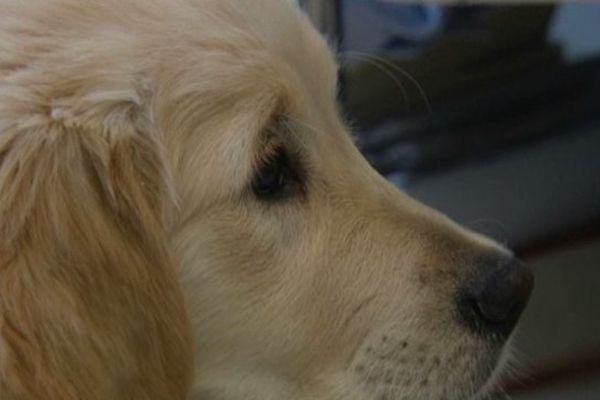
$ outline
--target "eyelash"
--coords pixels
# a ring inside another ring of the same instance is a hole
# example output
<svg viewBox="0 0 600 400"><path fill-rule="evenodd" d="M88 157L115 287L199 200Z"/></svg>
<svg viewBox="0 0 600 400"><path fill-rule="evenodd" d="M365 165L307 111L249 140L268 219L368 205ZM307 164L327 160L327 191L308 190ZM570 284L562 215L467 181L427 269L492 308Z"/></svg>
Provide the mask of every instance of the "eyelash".
<svg viewBox="0 0 600 400"><path fill-rule="evenodd" d="M273 145L266 153L261 164L258 168L253 179L252 188L255 196L261 200L266 201L270 201L283 200L292 196L300 191L302 186L302 182L293 162L284 148L280 145Z"/></svg>

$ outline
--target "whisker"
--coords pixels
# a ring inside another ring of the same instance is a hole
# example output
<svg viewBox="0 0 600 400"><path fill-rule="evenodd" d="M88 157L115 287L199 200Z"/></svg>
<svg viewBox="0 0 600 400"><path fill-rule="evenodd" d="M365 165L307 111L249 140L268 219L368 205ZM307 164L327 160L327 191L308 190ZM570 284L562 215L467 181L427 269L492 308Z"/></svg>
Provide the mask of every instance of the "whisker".
<svg viewBox="0 0 600 400"><path fill-rule="evenodd" d="M431 114L432 110L431 104L427 96L425 91L422 86L409 72L397 65L381 57L375 56L371 56L373 57L393 70L401 74L414 84L420 95L425 105L427 112Z"/></svg>
<svg viewBox="0 0 600 400"><path fill-rule="evenodd" d="M365 56L355 55L355 59L356 58L369 64L375 67L389 78L394 82L401 93L406 112L410 111L409 110L409 98L408 93L403 83L397 78L395 74L391 71L382 63L366 55Z"/></svg>
<svg viewBox="0 0 600 400"><path fill-rule="evenodd" d="M284 117L289 120L300 125L302 125L307 128L318 134L325 135L326 133L322 130L305 121L288 114L287 113Z"/></svg>
<svg viewBox="0 0 600 400"><path fill-rule="evenodd" d="M353 51L349 51L345 53L351 57L355 57L364 61L370 60L372 62L378 62L389 68L394 71L400 74L407 79L414 85L422 99L424 103L426 109L429 114L433 113L432 109L431 104L427 96L425 91L420 83L407 71L401 67L389 61L382 57L365 53ZM386 69L386 71L390 71Z"/></svg>
<svg viewBox="0 0 600 400"><path fill-rule="evenodd" d="M284 119L295 124L300 125L318 134L325 135L325 133L307 122L288 114L283 115ZM289 128L288 131L301 145L305 146L308 144L304 135L298 134L296 130L290 128L290 123L286 124L286 128Z"/></svg>

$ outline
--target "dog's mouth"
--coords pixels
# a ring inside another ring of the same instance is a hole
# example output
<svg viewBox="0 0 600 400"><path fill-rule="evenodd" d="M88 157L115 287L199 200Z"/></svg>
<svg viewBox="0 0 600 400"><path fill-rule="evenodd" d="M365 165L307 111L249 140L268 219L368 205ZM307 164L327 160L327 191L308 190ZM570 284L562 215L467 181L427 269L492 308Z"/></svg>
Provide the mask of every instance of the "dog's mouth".
<svg viewBox="0 0 600 400"><path fill-rule="evenodd" d="M352 367L353 377L368 398L375 400L459 400L488 398L490 394L495 392L506 363L505 359L504 342L486 340L468 335L461 335L460 340L444 338L428 341L400 338L389 335L381 335L376 341L371 340L361 350Z"/></svg>

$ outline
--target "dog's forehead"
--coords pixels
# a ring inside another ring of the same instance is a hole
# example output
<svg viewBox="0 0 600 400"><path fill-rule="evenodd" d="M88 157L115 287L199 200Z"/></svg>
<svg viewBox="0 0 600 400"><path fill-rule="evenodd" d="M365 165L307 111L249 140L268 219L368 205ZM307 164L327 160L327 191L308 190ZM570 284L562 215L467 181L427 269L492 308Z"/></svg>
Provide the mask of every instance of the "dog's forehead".
<svg viewBox="0 0 600 400"><path fill-rule="evenodd" d="M286 0L230 0L226 1L206 0L190 0L195 2L195 9L189 14L179 13L168 28L178 33L158 41L163 42L157 49L163 59L179 59L178 64L163 63L166 70L172 70L170 82L175 82L178 87L169 87L167 91L196 96L199 101L207 97L202 94L208 92L233 95L239 101L247 100L253 104L258 102L257 97L281 97L280 103L314 103L315 107L333 109L336 101L337 87L337 64L325 40L295 4ZM165 58L165 52L172 55Z"/></svg>
<svg viewBox="0 0 600 400"><path fill-rule="evenodd" d="M238 0L231 2L222 2L229 7L235 6L235 12L230 7L228 11L237 13L247 22L240 28L248 30L247 34L255 36L265 47L268 53L291 68L302 81L302 85L309 88L313 95L330 98L336 94L337 74L337 64L325 40L312 25L308 19L292 1L286 0L258 0L251 2Z"/></svg>

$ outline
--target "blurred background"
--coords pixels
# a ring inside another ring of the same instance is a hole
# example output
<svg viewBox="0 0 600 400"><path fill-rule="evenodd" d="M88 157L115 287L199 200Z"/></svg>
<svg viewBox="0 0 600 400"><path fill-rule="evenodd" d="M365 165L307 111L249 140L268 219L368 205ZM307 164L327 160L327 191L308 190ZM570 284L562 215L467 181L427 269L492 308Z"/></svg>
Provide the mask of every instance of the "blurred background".
<svg viewBox="0 0 600 400"><path fill-rule="evenodd" d="M518 360L518 375L502 383L514 400L600 400L600 3L549 3L543 4L442 2L437 4L386 0L305 0L300 2L338 51L342 66L340 102L359 139L360 147L373 166L408 193L466 225L511 246L533 268L537 279L535 291L515 337Z"/></svg>

